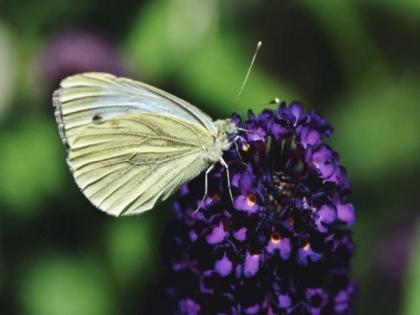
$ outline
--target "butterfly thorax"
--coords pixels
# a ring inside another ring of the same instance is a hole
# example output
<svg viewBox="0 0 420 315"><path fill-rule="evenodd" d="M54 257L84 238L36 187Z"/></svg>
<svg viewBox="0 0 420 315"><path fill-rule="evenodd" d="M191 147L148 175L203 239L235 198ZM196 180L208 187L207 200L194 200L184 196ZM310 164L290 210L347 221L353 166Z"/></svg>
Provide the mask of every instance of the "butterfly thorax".
<svg viewBox="0 0 420 315"><path fill-rule="evenodd" d="M222 156L223 152L229 150L233 143L235 137L237 133L237 129L235 124L229 119L223 120L218 120L214 122L217 129L217 135L213 137L213 141L211 145L208 149L207 156L208 160L213 163L219 161Z"/></svg>

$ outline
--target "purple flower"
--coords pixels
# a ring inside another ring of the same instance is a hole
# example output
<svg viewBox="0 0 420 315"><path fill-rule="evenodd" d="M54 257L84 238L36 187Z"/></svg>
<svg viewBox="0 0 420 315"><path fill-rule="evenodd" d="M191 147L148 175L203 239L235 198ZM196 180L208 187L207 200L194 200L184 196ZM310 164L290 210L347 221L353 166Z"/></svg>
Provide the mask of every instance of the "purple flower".
<svg viewBox="0 0 420 315"><path fill-rule="evenodd" d="M354 224L355 220L355 211L354 207L351 203L347 203L343 204L341 203L336 204L337 210L337 216L340 221L344 223L348 226L352 226Z"/></svg>
<svg viewBox="0 0 420 315"><path fill-rule="evenodd" d="M41 63L43 76L48 85L48 88L55 88L61 80L67 76L81 72L94 71L99 71L112 73L118 75L124 74L125 72L121 57L116 48L106 40L98 35L80 30L71 30L64 32L58 33L49 40L41 56Z"/></svg>
<svg viewBox="0 0 420 315"><path fill-rule="evenodd" d="M355 292L355 286L353 283L349 283L347 287L341 290L335 295L334 300L334 311L338 314L346 314L351 306L351 301L353 296Z"/></svg>
<svg viewBox="0 0 420 315"><path fill-rule="evenodd" d="M337 159L334 153L328 145L322 145L313 150L309 150L307 154L307 162L311 168L318 172L320 178L326 181L335 173L337 166Z"/></svg>
<svg viewBox="0 0 420 315"><path fill-rule="evenodd" d="M236 232L235 230L233 234L234 236L237 241L241 241L241 242L245 240L246 239L246 235L247 229L246 227L243 227L239 228Z"/></svg>
<svg viewBox="0 0 420 315"><path fill-rule="evenodd" d="M229 259L226 254L221 258L222 259L216 260L214 267L215 271L222 277L226 277L227 276L231 273L232 269L233 268L232 263Z"/></svg>
<svg viewBox="0 0 420 315"><path fill-rule="evenodd" d="M337 217L337 212L335 208L333 206L329 205L322 205L318 210L316 214L317 217L315 221L317 228L320 232L327 232L328 230L327 225L332 223L336 221Z"/></svg>
<svg viewBox="0 0 420 315"><path fill-rule="evenodd" d="M226 235L227 234L224 229L223 222L220 222L219 224L212 229L211 234L209 234L206 238L207 242L210 244L216 244L222 242Z"/></svg>
<svg viewBox="0 0 420 315"><path fill-rule="evenodd" d="M243 271L244 276L249 278L255 276L259 269L260 262L261 258L259 254L250 254L248 251L246 254Z"/></svg>
<svg viewBox="0 0 420 315"><path fill-rule="evenodd" d="M316 289L308 288L305 293L306 307L308 314L315 315L319 315L321 314L323 309L326 305L328 302L328 295L326 291L317 287Z"/></svg>
<svg viewBox="0 0 420 315"><path fill-rule="evenodd" d="M187 299L180 300L178 306L181 313L184 314L191 315L195 315L199 314L200 308L200 307L194 300L187 298Z"/></svg>
<svg viewBox="0 0 420 315"><path fill-rule="evenodd" d="M290 114L293 116L293 125L296 126L302 116L304 112L303 105L299 102L298 102L295 101L290 104L289 109Z"/></svg>
<svg viewBox="0 0 420 315"><path fill-rule="evenodd" d="M240 210L251 213L257 212L258 208L257 200L255 195L251 193L250 193L246 195L239 195L234 201L234 207L238 210Z"/></svg>
<svg viewBox="0 0 420 315"><path fill-rule="evenodd" d="M258 314L260 310L260 305L256 304L255 305L248 307L247 306L244 310L245 314Z"/></svg>
<svg viewBox="0 0 420 315"><path fill-rule="evenodd" d="M303 265L307 265L311 263L315 263L319 261L322 257L322 254L319 253L313 250L310 244L311 243L306 243L303 247L299 248L297 254L297 260L298 264Z"/></svg>
<svg viewBox="0 0 420 315"><path fill-rule="evenodd" d="M164 243L164 253L168 256L169 266L168 277L176 279L168 288L174 301L174 308L167 312L175 314L259 314L348 314L351 309L351 298L354 292L348 279L350 260L354 251L354 246L349 228L355 223L355 207L349 202L350 186L345 170L340 164L339 155L323 141L332 134L332 128L323 118L313 111L305 112L301 103L294 102L289 106L283 103L276 110L266 110L258 115L249 112L247 121L243 123L239 115L232 116L232 121L244 131L239 133L237 140L239 150L234 146L223 155L229 166L233 198L232 202L227 188L224 168L218 165L209 176L209 192L203 208L194 212L201 199L204 189L202 176L183 186L174 206L175 218L168 237Z"/></svg>
<svg viewBox="0 0 420 315"><path fill-rule="evenodd" d="M302 146L305 148L318 144L321 139L321 135L319 131L315 129L310 129L312 128L305 126L303 126L297 130L298 139Z"/></svg>
<svg viewBox="0 0 420 315"><path fill-rule="evenodd" d="M288 309L291 307L292 303L291 299L288 294L278 294L277 297L278 307L281 309Z"/></svg>
<svg viewBox="0 0 420 315"><path fill-rule="evenodd" d="M288 238L282 238L277 234L273 234L270 239L267 246L266 245L266 249L268 253L273 255L277 252L283 260L287 260L289 257L291 253L291 246L290 239Z"/></svg>

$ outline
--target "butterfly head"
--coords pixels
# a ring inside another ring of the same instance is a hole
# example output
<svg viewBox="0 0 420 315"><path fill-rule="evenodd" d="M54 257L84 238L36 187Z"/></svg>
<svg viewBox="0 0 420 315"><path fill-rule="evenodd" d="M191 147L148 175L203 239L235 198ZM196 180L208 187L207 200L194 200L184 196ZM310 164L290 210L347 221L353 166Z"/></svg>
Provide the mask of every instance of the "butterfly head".
<svg viewBox="0 0 420 315"><path fill-rule="evenodd" d="M227 121L226 119L225 130L226 134L230 137L235 137L238 132L238 130L236 124L234 123L229 119Z"/></svg>
<svg viewBox="0 0 420 315"><path fill-rule="evenodd" d="M223 151L225 151L229 150L238 132L237 127L232 121L231 119L227 119L223 120L219 120L215 121L215 124L218 130L218 133L216 138L216 142L220 144Z"/></svg>

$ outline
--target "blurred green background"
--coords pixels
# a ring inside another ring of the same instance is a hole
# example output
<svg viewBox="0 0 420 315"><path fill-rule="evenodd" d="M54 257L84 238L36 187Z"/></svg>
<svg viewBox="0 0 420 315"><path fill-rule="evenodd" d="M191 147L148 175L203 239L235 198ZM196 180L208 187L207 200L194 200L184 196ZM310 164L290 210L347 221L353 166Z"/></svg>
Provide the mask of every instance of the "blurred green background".
<svg viewBox="0 0 420 315"><path fill-rule="evenodd" d="M159 245L163 227L170 214L170 201L142 216L117 219L107 216L90 205L75 185L65 162L65 151L58 136L51 101L51 94L63 77L76 72L96 70L122 74L154 84L192 102L216 117L227 117L233 110L244 114L249 107L259 112L273 98L303 101L307 109L315 108L334 125L336 131L331 142L340 155L353 183L353 199L358 211L358 220L354 232L357 248L352 274L359 287L356 303L356 314L411 315L420 314L420 116L420 0L363 0L285 1L231 0L123 0L106 2L98 0L1 0L0 5L0 313L33 315L88 314L143 314L159 274ZM239 102L235 105L234 100L258 40L263 40L263 46L249 81Z"/></svg>

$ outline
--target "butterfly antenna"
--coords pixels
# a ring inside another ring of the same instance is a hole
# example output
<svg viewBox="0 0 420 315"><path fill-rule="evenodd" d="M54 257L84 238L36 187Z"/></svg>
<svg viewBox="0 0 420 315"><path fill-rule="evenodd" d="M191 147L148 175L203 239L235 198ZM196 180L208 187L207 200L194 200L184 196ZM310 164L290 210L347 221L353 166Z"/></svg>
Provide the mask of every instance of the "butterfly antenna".
<svg viewBox="0 0 420 315"><path fill-rule="evenodd" d="M237 103L238 102L243 90L248 79L252 69L257 56L260 49L262 45L262 43L260 40L257 44L254 54L247 72L245 77L242 83L239 91L235 99L235 103Z"/></svg>

